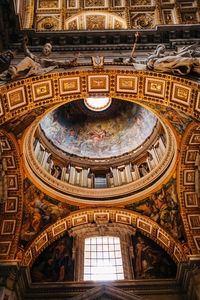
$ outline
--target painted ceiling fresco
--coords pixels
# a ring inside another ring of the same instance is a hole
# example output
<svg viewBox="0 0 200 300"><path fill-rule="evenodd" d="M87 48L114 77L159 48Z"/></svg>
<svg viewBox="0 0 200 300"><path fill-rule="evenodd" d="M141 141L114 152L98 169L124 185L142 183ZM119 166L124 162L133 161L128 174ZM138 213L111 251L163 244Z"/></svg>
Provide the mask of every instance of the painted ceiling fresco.
<svg viewBox="0 0 200 300"><path fill-rule="evenodd" d="M95 113L93 117L85 115L70 115L70 104L66 104L52 111L41 121L40 125L46 136L56 147L68 153L83 157L96 158L107 158L124 154L135 149L143 143L152 132L157 120L155 115L144 107L134 103L124 102L123 106L120 110L116 110L114 114L99 119Z"/></svg>

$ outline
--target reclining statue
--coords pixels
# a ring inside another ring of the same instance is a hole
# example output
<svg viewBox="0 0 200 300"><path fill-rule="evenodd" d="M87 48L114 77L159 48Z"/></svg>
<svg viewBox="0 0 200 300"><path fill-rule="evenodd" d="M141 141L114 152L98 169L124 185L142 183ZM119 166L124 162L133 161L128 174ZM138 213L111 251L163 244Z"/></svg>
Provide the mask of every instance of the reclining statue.
<svg viewBox="0 0 200 300"><path fill-rule="evenodd" d="M37 56L31 53L27 46L27 41L28 40L24 39L23 46L26 57L15 66L10 66L5 72L0 75L0 80L6 80L13 79L24 78L35 75L39 75L47 73L57 68L68 68L76 65L78 57L75 58L71 61L67 60L63 61L59 61L55 60L49 58L50 54L51 54L52 46L50 43L46 43L43 48L42 51L41 55Z"/></svg>
<svg viewBox="0 0 200 300"><path fill-rule="evenodd" d="M147 67L147 69L160 72L166 72L171 73L175 75L186 75L190 73L192 71L197 73L200 74L200 52L198 48L200 46L196 45L192 45L184 47L178 52L174 52L167 55L168 54L165 54L166 49L164 44L159 44L153 54L149 56L146 63Z"/></svg>

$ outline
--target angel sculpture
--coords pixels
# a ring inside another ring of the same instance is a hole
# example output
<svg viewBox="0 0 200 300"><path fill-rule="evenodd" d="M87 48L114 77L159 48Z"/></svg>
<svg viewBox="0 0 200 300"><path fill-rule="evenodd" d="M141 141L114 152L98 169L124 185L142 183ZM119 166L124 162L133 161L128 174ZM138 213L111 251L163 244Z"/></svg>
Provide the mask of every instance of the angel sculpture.
<svg viewBox="0 0 200 300"><path fill-rule="evenodd" d="M74 59L70 61L68 60L60 61L52 59L49 58L50 55L52 50L52 46L50 43L46 43L42 49L42 53L38 56L31 53L27 46L27 41L26 37L23 41L23 46L26 57L16 65L9 66L9 68L5 72L0 75L0 79L3 80L16 79L20 78L24 78L35 75L39 75L47 73L57 68L69 68L76 65L77 64L78 56L74 58Z"/></svg>

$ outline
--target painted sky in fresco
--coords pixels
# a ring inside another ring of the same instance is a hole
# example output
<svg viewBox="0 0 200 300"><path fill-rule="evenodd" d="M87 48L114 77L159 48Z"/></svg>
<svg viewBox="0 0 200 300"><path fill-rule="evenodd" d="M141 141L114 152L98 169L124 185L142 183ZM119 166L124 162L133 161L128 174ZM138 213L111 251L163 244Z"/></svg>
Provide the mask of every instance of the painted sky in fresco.
<svg viewBox="0 0 200 300"><path fill-rule="evenodd" d="M51 112L41 121L40 125L46 136L56 147L68 153L83 157L96 158L108 158L114 156L118 156L131 151L141 145L152 132L157 120L156 116L144 107L133 103L125 102L123 108L116 112L114 116L109 116L108 118L100 119L94 115L94 118L88 117L84 118L80 118L80 114L74 121L69 120L70 104L67 105L67 109L68 113L66 113L66 104L60 107Z"/></svg>

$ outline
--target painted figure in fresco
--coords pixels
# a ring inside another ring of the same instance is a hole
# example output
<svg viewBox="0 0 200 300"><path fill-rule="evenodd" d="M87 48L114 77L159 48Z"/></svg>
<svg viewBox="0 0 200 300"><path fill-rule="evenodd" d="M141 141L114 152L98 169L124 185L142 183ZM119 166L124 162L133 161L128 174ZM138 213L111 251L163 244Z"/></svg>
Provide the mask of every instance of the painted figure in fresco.
<svg viewBox="0 0 200 300"><path fill-rule="evenodd" d="M153 269L153 266L148 256L148 251L150 248L149 246L145 244L144 240L139 236L138 239L138 241L135 247L136 253L136 262L135 269L137 276L138 277L140 278L145 277L145 273Z"/></svg>
<svg viewBox="0 0 200 300"><path fill-rule="evenodd" d="M151 197L151 199L154 203L156 210L157 208L157 213L155 214L160 225L162 226L166 229L170 231L174 228L175 222L175 216L171 206L167 199L165 188L165 186L163 186L161 192L161 194L157 196L154 193Z"/></svg>
<svg viewBox="0 0 200 300"><path fill-rule="evenodd" d="M175 276L175 266L173 262L167 257L163 250L154 243L146 238L141 236L142 235L137 234L137 237L134 237L134 239L133 243L135 256L134 259L134 270L136 279L142 279L165 278L173 276Z"/></svg>
<svg viewBox="0 0 200 300"><path fill-rule="evenodd" d="M60 281L73 280L73 271L72 248L72 241L67 234L59 240L55 242L44 251L38 258L34 264L31 270L31 277L34 282L55 282Z"/></svg>
<svg viewBox="0 0 200 300"><path fill-rule="evenodd" d="M93 158L97 157L109 157L123 154L123 153L131 151L142 143L151 133L156 123L156 116L144 108L132 103L124 103L123 109L117 112L114 119L112 115L106 119L102 118L101 122L97 119L94 123L87 115L84 119L80 120L78 114L76 120L72 119L68 120L68 114L66 114L66 107L68 112L71 107L73 110L73 104L71 103L62 107L62 112L59 108L44 117L40 124L41 128L44 132L47 138L58 147L58 148L71 154L76 154L83 157L89 157ZM80 121L75 126L74 124L77 119Z"/></svg>
<svg viewBox="0 0 200 300"><path fill-rule="evenodd" d="M53 268L56 274L57 273L58 275L57 281L62 281L65 279L65 275L72 262L71 261L70 255L64 240L61 240L59 244L55 247L54 252L52 257L53 263Z"/></svg>
<svg viewBox="0 0 200 300"><path fill-rule="evenodd" d="M192 45L182 48L179 52L175 52L168 55L165 54L166 49L164 44L159 44L153 54L148 57L147 62L147 67L148 69L160 72L167 72L171 73L175 75L185 75L189 74L192 70L197 73L200 74L200 57L197 45Z"/></svg>
<svg viewBox="0 0 200 300"><path fill-rule="evenodd" d="M107 131L103 130L99 132L98 132L95 130L94 130L89 133L90 137L91 140L92 138L94 147L98 147L99 143L106 137L106 132Z"/></svg>
<svg viewBox="0 0 200 300"><path fill-rule="evenodd" d="M21 240L26 241L30 240L30 238L39 232L45 225L50 224L56 221L60 218L64 217L69 213L69 209L65 203L59 203L55 205L45 199L46 198L45 194L39 191L34 185L30 185L29 187L25 189L24 210L23 222L22 226L21 235Z"/></svg>
<svg viewBox="0 0 200 300"><path fill-rule="evenodd" d="M37 56L31 53L27 46L27 38L25 38L23 42L23 46L26 57L20 62L15 66L10 66L7 71L7 79L12 79L29 77L30 76L43 74L51 71L56 68L60 68L71 67L77 64L77 57L71 61L57 61L49 58L50 55L52 50L52 46L50 43L46 43L43 48L40 56Z"/></svg>

